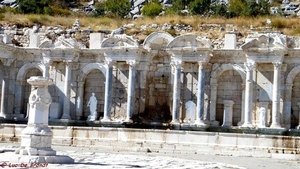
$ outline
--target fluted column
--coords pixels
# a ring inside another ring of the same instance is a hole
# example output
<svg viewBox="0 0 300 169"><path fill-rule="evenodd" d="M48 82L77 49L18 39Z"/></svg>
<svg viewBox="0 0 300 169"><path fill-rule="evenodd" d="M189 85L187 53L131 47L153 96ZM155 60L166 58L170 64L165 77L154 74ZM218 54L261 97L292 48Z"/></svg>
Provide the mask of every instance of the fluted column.
<svg viewBox="0 0 300 169"><path fill-rule="evenodd" d="M243 123L242 127L253 127L252 120L252 102L253 92L252 88L253 86L253 82L252 75L253 75L252 71L255 65L255 63L253 62L246 62L244 64L246 71L246 80L245 97L245 106L244 121L244 125Z"/></svg>
<svg viewBox="0 0 300 169"><path fill-rule="evenodd" d="M13 61L14 60L6 59L1 59L2 62L4 66L3 72L4 74L4 76L2 80L1 102L0 117L8 118L12 115L9 115L8 108L9 104L8 100L9 90L9 80L10 66Z"/></svg>
<svg viewBox="0 0 300 169"><path fill-rule="evenodd" d="M206 125L203 120L204 112L204 100L205 76L205 71L204 67L206 63L204 62L198 62L199 66L198 75L198 83L197 100L196 118L196 120L195 124L200 125Z"/></svg>
<svg viewBox="0 0 300 169"><path fill-rule="evenodd" d="M127 92L127 109L126 118L126 122L132 122L132 120L131 119L134 107L135 89L135 70L136 62L135 60L126 61L128 62L126 63L129 64L129 78Z"/></svg>
<svg viewBox="0 0 300 169"><path fill-rule="evenodd" d="M83 115L83 94L84 86L84 82L78 82L77 88L78 87L77 92L77 96L76 111L76 119L79 120Z"/></svg>
<svg viewBox="0 0 300 169"><path fill-rule="evenodd" d="M272 97L272 123L270 127L273 128L281 128L280 122L279 111L280 92L280 74L282 63L280 62L273 62L274 68L273 88Z"/></svg>
<svg viewBox="0 0 300 169"><path fill-rule="evenodd" d="M71 82L71 75L72 77L71 72L72 72L71 68L72 62L68 61L66 61L65 64L65 75L64 92L63 90L64 94L64 101L63 110L63 114L61 118L62 119L71 119L70 112L70 94L71 84L70 86Z"/></svg>
<svg viewBox="0 0 300 169"><path fill-rule="evenodd" d="M179 117L180 103L180 82L182 62L181 60L173 60L171 63L171 65L174 69L174 76L173 93L173 101L172 118L172 122L170 123L180 123Z"/></svg>
<svg viewBox="0 0 300 169"><path fill-rule="evenodd" d="M106 59L105 61L106 75L105 90L105 94L104 111L104 115L102 120L100 120L105 122L110 121L111 121L111 100L112 82L112 60L108 59Z"/></svg>

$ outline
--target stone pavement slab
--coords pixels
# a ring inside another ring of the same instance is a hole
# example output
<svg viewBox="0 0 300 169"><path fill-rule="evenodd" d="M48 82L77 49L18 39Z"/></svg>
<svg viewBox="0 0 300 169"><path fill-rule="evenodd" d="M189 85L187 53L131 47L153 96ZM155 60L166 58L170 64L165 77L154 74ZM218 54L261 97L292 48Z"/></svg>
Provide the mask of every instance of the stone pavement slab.
<svg viewBox="0 0 300 169"><path fill-rule="evenodd" d="M136 168L159 169L163 168L168 169L168 168L179 169L195 168L204 169L214 169L218 168L223 169L242 169L246 168L253 169L283 169L281 168L295 169L300 167L300 161L285 160L281 160L269 158L238 157L230 156L207 155L199 154L171 153L161 153L145 151L141 152L129 151L131 152L119 151L112 151L112 150L94 147L82 147L60 146L52 146L53 149L56 150L58 155L67 155L71 157L75 160L75 164L42 164L38 165L34 163L30 164L27 164L27 167L20 167L26 164L17 164L9 159L16 154L12 151L18 147L18 143L0 143L0 150L4 150L0 154L0 167L7 168L25 168L50 168L56 169L61 168L79 169L98 168L104 169L113 168Z"/></svg>

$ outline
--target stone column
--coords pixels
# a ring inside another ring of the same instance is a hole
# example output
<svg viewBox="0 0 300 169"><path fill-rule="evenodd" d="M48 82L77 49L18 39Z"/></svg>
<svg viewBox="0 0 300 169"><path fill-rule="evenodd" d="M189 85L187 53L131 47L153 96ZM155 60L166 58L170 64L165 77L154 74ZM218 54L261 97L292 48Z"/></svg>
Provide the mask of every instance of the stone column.
<svg viewBox="0 0 300 169"><path fill-rule="evenodd" d="M171 62L171 66L175 69L174 74L173 92L173 99L172 116L172 122L170 123L177 124L175 123L180 123L179 117L180 107L180 92L181 88L180 83L181 72L182 62L181 60L174 60Z"/></svg>
<svg viewBox="0 0 300 169"><path fill-rule="evenodd" d="M126 120L124 121L128 122L132 122L131 118L134 110L135 92L135 70L136 62L135 60L126 61L128 62L126 63L129 64L129 75L127 93L127 107Z"/></svg>
<svg viewBox="0 0 300 169"><path fill-rule="evenodd" d="M298 110L299 117L298 115L298 119L299 123L298 121L298 127L297 125L296 129L300 129L300 110L299 112ZM299 107L299 111L300 109L300 102L298 102L297 105Z"/></svg>
<svg viewBox="0 0 300 169"><path fill-rule="evenodd" d="M10 103L9 102L9 83L10 65L12 64L13 60L9 59L1 59L2 62L4 66L3 73L4 71L4 76L2 81L1 102L0 117L7 118L9 118L10 117L8 107Z"/></svg>
<svg viewBox="0 0 300 169"><path fill-rule="evenodd" d="M268 106L269 102L259 102L259 108L260 106L259 113L259 126L260 128L264 128L267 127L267 118Z"/></svg>
<svg viewBox="0 0 300 169"><path fill-rule="evenodd" d="M245 123L244 122L245 116L244 118L245 110L245 84L241 84L242 88L242 98L241 113L241 121L237 123L239 124L236 125L241 126Z"/></svg>
<svg viewBox="0 0 300 169"><path fill-rule="evenodd" d="M42 63L45 67L45 69L43 73L43 77L49 77L49 74L50 66L52 62L49 58L50 56L50 52L46 51L48 52L43 52L42 56L43 54L43 59Z"/></svg>
<svg viewBox="0 0 300 169"><path fill-rule="evenodd" d="M212 84L210 85L211 93L211 97L210 112L210 125L215 126L219 126L219 121L216 121L216 105L217 89L217 84Z"/></svg>
<svg viewBox="0 0 300 169"><path fill-rule="evenodd" d="M273 128L281 128L280 121L279 112L280 94L280 74L282 63L280 62L273 62L274 68L273 88L272 97L272 123L270 127Z"/></svg>
<svg viewBox="0 0 300 169"><path fill-rule="evenodd" d="M196 120L195 124L200 125L206 125L203 120L204 112L204 100L205 76L205 71L204 67L206 63L204 62L198 62L199 66L198 75L198 83L197 100L196 118Z"/></svg>
<svg viewBox="0 0 300 169"><path fill-rule="evenodd" d="M78 82L77 87L78 87L77 90L77 96L76 111L76 119L79 120L80 120L83 115L83 98L84 82Z"/></svg>
<svg viewBox="0 0 300 169"><path fill-rule="evenodd" d="M108 59L105 60L106 74L105 90L105 94L104 111L104 116L102 120L101 121L107 122L111 121L111 101L112 83L112 69L113 71L112 64L112 60Z"/></svg>
<svg viewBox="0 0 300 169"><path fill-rule="evenodd" d="M253 99L252 101L253 96L253 92L252 87L253 87L252 80L253 82L252 75L253 75L252 71L255 65L255 63L253 62L246 62L244 64L246 71L246 80L245 97L245 102L244 125L243 123L242 127L253 127L252 120L252 111L253 105L252 106Z"/></svg>
<svg viewBox="0 0 300 169"><path fill-rule="evenodd" d="M234 101L230 100L224 100L223 103L224 103L224 107L223 122L222 127L231 127L232 125L233 108Z"/></svg>
<svg viewBox="0 0 300 169"><path fill-rule="evenodd" d="M70 86L71 82L71 74L72 70L71 69L71 65L72 63L67 61L65 67L66 65L65 70L66 68L65 73L65 79L64 88L64 92L65 98L64 96L63 114L61 118L62 119L71 119L70 112L70 94L71 84Z"/></svg>

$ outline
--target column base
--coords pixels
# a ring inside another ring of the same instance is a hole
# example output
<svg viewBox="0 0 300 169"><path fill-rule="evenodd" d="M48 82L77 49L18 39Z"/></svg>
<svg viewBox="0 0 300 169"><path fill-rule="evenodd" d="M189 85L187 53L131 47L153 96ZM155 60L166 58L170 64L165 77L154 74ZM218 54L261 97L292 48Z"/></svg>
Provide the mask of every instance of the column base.
<svg viewBox="0 0 300 169"><path fill-rule="evenodd" d="M171 121L170 124L175 125L180 125L180 121L177 119L175 119Z"/></svg>
<svg viewBox="0 0 300 169"><path fill-rule="evenodd" d="M226 124L222 124L222 127L232 127L232 123L224 123Z"/></svg>
<svg viewBox="0 0 300 169"><path fill-rule="evenodd" d="M244 123L244 121L241 121L237 123L237 126L242 126Z"/></svg>
<svg viewBox="0 0 300 169"><path fill-rule="evenodd" d="M276 123L272 123L270 127L271 128L282 128L280 124Z"/></svg>
<svg viewBox="0 0 300 169"><path fill-rule="evenodd" d="M123 122L126 123L133 123L133 120L129 119L127 119Z"/></svg>
<svg viewBox="0 0 300 169"><path fill-rule="evenodd" d="M60 119L71 119L70 115L65 114L64 113Z"/></svg>
<svg viewBox="0 0 300 169"><path fill-rule="evenodd" d="M104 118L99 121L103 122L109 122L113 121L109 118Z"/></svg>
<svg viewBox="0 0 300 169"><path fill-rule="evenodd" d="M248 122L249 123L243 122L245 123L241 126L239 127L242 128L254 128L254 125L253 124Z"/></svg>
<svg viewBox="0 0 300 169"><path fill-rule="evenodd" d="M200 120L197 119L194 124L197 126L207 126L210 125L205 122L205 121L198 119Z"/></svg>

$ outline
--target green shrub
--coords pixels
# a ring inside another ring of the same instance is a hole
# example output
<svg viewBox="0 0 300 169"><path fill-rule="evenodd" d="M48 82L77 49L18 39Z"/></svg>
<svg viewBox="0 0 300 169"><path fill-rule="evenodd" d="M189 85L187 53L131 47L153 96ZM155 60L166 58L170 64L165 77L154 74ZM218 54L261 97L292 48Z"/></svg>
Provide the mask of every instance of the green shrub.
<svg viewBox="0 0 300 169"><path fill-rule="evenodd" d="M64 9L60 7L56 6L52 6L54 7L51 7L52 13L52 15L56 16L54 15L66 16L70 16L71 14L71 13L68 9Z"/></svg>
<svg viewBox="0 0 300 169"><path fill-rule="evenodd" d="M202 15L208 13L210 9L210 6L211 0L195 0L191 2L190 2L188 6L189 10L192 13L190 14L198 15Z"/></svg>
<svg viewBox="0 0 300 169"><path fill-rule="evenodd" d="M105 7L103 3L97 3L95 6L95 11L93 11L92 15L93 17L97 17L101 16L105 14Z"/></svg>
<svg viewBox="0 0 300 169"><path fill-rule="evenodd" d="M104 1L104 7L106 11L113 13L114 16L115 14L115 16L124 18L130 11L131 5L130 0L108 0Z"/></svg>
<svg viewBox="0 0 300 169"><path fill-rule="evenodd" d="M0 13L0 20L4 19L5 17L6 16L2 13Z"/></svg>
<svg viewBox="0 0 300 169"><path fill-rule="evenodd" d="M43 14L44 12L44 8L49 6L51 4L52 0L17 0L18 5L17 10L19 13L30 14L28 13L39 14Z"/></svg>
<svg viewBox="0 0 300 169"><path fill-rule="evenodd" d="M143 15L152 17L155 16L159 15L162 12L163 8L161 4L160 4L158 0L154 0L154 1L149 2L143 7L142 11L141 11Z"/></svg>

